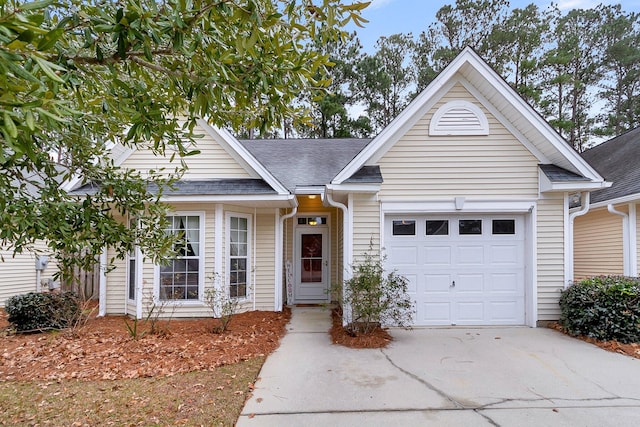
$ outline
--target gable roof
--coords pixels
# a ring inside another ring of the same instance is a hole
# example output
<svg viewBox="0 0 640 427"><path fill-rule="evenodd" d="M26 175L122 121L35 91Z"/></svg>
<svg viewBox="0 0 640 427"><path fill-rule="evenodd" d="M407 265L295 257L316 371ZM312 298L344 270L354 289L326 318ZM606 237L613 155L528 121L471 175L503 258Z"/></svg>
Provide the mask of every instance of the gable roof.
<svg viewBox="0 0 640 427"><path fill-rule="evenodd" d="M472 49L467 47L455 58L403 112L399 115L335 177L332 184L342 184L363 166L373 164L379 159L443 97L455 84L460 83L516 137L538 160L540 164L554 164L568 171L587 178L592 187L594 184L608 185L604 180L531 106Z"/></svg>
<svg viewBox="0 0 640 427"><path fill-rule="evenodd" d="M614 182L611 187L596 191L591 194L591 204L595 204L627 197L634 197L640 200L640 126L590 149L582 153L582 157L586 160L609 181Z"/></svg>
<svg viewBox="0 0 640 427"><path fill-rule="evenodd" d="M295 193L297 188L323 186L330 183L338 172L340 172L372 139L343 138L341 139L266 139L240 140L240 144L245 148L261 163L291 192ZM375 176L375 171L367 170L352 178L371 181L381 179L378 170L378 176Z"/></svg>

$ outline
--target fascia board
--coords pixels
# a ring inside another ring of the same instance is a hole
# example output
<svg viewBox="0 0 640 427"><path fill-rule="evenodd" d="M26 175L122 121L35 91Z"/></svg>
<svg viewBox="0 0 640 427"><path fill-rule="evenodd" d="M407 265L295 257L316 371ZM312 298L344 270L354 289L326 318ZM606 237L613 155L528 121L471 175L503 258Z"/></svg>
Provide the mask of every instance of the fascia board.
<svg viewBox="0 0 640 427"><path fill-rule="evenodd" d="M345 184L329 184L326 186L327 190L338 193L376 193L380 191L381 186L379 183L371 184L353 184L347 183Z"/></svg>
<svg viewBox="0 0 640 427"><path fill-rule="evenodd" d="M614 199L607 200L600 202L590 204L590 208L593 209L603 207L605 207L610 204L613 205L627 203L640 202L640 193L631 194L626 196L619 197Z"/></svg>

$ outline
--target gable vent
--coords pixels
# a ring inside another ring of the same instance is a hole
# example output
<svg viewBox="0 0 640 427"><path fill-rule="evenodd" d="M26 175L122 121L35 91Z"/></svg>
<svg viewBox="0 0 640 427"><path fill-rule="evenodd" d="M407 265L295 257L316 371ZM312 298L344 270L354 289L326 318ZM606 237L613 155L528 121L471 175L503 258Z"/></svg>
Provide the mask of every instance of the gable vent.
<svg viewBox="0 0 640 427"><path fill-rule="evenodd" d="M484 113L475 105L467 101L458 100L446 103L437 110L431 120L429 128L429 135L489 135L489 130L488 121Z"/></svg>

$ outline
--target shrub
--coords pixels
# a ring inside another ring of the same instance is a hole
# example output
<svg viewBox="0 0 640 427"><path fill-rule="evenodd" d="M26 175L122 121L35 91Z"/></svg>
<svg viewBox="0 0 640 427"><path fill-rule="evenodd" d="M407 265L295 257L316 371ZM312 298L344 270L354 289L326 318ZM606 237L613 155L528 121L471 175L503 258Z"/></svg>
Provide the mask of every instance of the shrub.
<svg viewBox="0 0 640 427"><path fill-rule="evenodd" d="M226 292L215 288L210 288L205 291L205 303L211 310L214 319L218 319L218 323L212 327L210 331L213 333L220 334L226 332L233 317L237 312L239 304L239 299L230 297Z"/></svg>
<svg viewBox="0 0 640 427"><path fill-rule="evenodd" d="M563 292L560 298L561 315L560 324L569 333L573 335L583 335L600 340L615 340L625 343L640 342L640 279L620 276L601 276L584 280L573 285Z"/></svg>
<svg viewBox="0 0 640 427"><path fill-rule="evenodd" d="M76 295L70 292L58 293L40 293L33 292L14 296L6 301L5 308L8 315L8 321L15 327L17 332L31 332L48 330L53 329L59 330L75 325L82 316L82 311L80 302Z"/></svg>
<svg viewBox="0 0 640 427"><path fill-rule="evenodd" d="M413 302L407 293L408 283L407 279L395 271L385 274L384 265L384 258L365 253L363 261L355 266L353 277L343 283L342 293L337 289L342 307L343 320L346 324L345 329L352 335L371 333L380 325L390 325L408 328L413 321L413 316L415 311Z"/></svg>

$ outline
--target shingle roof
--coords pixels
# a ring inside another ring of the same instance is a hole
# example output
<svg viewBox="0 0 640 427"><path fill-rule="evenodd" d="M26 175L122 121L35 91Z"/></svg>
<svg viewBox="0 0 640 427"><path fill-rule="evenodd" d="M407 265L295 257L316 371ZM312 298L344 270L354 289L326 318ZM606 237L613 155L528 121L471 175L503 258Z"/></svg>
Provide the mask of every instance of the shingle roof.
<svg viewBox="0 0 640 427"><path fill-rule="evenodd" d="M369 143L371 139L352 139L287 139L275 140L271 139L253 140L240 140L241 144L279 180L290 192L295 192L295 187L318 186L323 186L327 184Z"/></svg>
<svg viewBox="0 0 640 427"><path fill-rule="evenodd" d="M276 191L264 181L260 179L214 179L210 180L182 180L175 183L172 188L165 188L163 194L167 196L184 195L242 195L265 194L276 194ZM100 184L88 183L71 191L70 194L77 195L86 195L95 194L98 190ZM155 194L158 187L151 183L148 188L150 193Z"/></svg>
<svg viewBox="0 0 640 427"><path fill-rule="evenodd" d="M354 174L351 177L344 181L346 183L382 183L383 179L380 168L380 167L376 165L374 166L363 166Z"/></svg>
<svg viewBox="0 0 640 427"><path fill-rule="evenodd" d="M551 182L561 182L584 181L591 181L587 178L562 168L556 165L550 164L540 164L539 167Z"/></svg>
<svg viewBox="0 0 640 427"><path fill-rule="evenodd" d="M591 203L596 203L614 199L634 194L640 194L640 127L639 127L581 153L583 157L608 181L613 182L611 187L596 191L591 193Z"/></svg>

